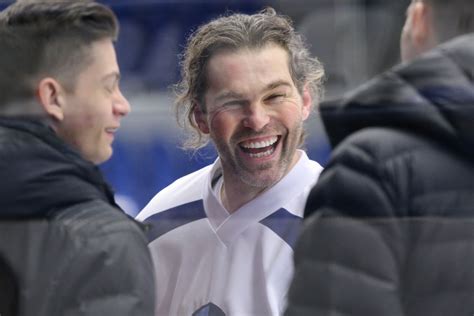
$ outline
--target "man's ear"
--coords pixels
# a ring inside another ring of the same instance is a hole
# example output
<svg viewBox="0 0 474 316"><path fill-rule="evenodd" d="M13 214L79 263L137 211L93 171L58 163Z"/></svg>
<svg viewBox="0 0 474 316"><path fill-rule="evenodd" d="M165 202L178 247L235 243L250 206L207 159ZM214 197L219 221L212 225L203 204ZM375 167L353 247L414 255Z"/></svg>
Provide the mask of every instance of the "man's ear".
<svg viewBox="0 0 474 316"><path fill-rule="evenodd" d="M307 119L309 116L312 110L313 105L313 101L312 96L309 89L308 84L305 84L303 88L302 95L302 117L303 121Z"/></svg>
<svg viewBox="0 0 474 316"><path fill-rule="evenodd" d="M195 103L193 107L193 111L194 119L200 131L205 134L209 134L210 131L209 128L206 115L201 109L200 105L196 103Z"/></svg>
<svg viewBox="0 0 474 316"><path fill-rule="evenodd" d="M60 121L64 120L64 93L62 87L58 81L49 77L41 79L37 87L37 94L38 100L40 104L44 110L53 120Z"/></svg>
<svg viewBox="0 0 474 316"><path fill-rule="evenodd" d="M433 22L433 14L431 6L424 1L417 1L412 4L413 7L410 13L412 21L412 39L413 43L418 49L418 51L425 51L429 49L433 46L434 35Z"/></svg>

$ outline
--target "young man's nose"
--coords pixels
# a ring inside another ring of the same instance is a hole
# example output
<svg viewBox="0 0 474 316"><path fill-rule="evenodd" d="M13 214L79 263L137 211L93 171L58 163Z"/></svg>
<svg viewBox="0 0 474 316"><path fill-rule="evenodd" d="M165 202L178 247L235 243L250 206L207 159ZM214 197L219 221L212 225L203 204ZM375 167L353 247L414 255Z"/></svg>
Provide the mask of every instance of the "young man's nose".
<svg viewBox="0 0 474 316"><path fill-rule="evenodd" d="M114 101L114 110L115 114L122 116L124 116L131 112L131 108L130 104L128 101L125 97L120 90L117 90L117 95Z"/></svg>

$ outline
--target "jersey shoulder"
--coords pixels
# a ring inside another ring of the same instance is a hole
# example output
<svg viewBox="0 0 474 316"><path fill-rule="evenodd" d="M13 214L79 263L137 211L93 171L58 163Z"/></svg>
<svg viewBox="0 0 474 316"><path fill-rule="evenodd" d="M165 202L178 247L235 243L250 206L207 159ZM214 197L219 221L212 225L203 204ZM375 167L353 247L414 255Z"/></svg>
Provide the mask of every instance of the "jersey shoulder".
<svg viewBox="0 0 474 316"><path fill-rule="evenodd" d="M205 187L209 178L209 175L213 166L212 164L205 167L178 179L168 186L156 194L137 216L136 219L142 221L153 215L177 206L198 200L202 198Z"/></svg>

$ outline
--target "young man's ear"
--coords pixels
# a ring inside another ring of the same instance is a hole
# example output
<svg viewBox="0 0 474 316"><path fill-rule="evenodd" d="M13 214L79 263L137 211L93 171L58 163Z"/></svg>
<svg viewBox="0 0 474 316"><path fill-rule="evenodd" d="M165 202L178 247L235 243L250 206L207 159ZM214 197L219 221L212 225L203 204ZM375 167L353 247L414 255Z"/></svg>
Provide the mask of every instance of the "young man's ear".
<svg viewBox="0 0 474 316"><path fill-rule="evenodd" d="M195 120L200 131L205 134L209 134L209 128L207 120L206 115L201 109L200 105L198 104L194 104L193 109L194 120Z"/></svg>
<svg viewBox="0 0 474 316"><path fill-rule="evenodd" d="M64 117L64 102L63 89L58 81L49 77L47 77L40 80L39 84L37 86L37 97L40 104L48 116L54 120L58 121L62 121Z"/></svg>

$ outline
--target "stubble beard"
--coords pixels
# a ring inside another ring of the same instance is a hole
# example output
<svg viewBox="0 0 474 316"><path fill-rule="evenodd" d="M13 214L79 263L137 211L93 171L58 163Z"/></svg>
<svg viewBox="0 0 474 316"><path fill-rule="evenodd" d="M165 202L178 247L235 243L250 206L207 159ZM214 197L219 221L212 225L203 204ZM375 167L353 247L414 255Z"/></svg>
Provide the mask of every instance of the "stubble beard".
<svg viewBox="0 0 474 316"><path fill-rule="evenodd" d="M271 161L263 163L257 166L257 168L249 169L236 152L231 152L228 146L216 143L217 150L222 161L222 164L227 166L227 170L232 173L233 177L238 178L244 185L262 190L270 187L278 182L288 173L297 149L299 138L303 131L303 127L302 123L294 129L290 140L287 132L286 138L280 140L281 151L279 160L275 162ZM239 145L233 145L236 147Z"/></svg>

